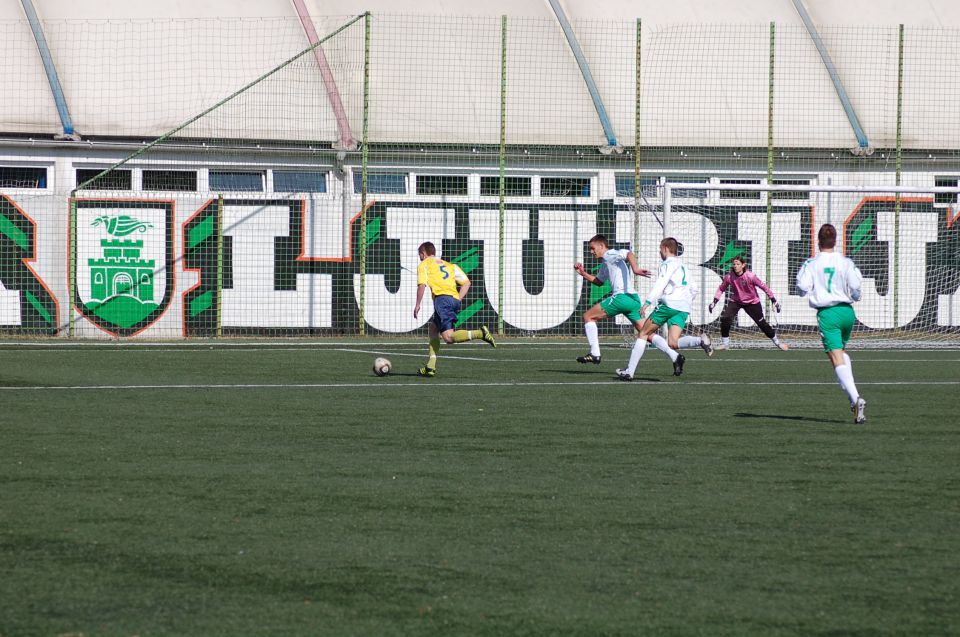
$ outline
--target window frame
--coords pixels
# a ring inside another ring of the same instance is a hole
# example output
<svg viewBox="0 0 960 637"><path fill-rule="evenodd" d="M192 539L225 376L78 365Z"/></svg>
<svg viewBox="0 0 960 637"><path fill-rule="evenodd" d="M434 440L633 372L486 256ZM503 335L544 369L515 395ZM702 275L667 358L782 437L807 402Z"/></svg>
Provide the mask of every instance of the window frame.
<svg viewBox="0 0 960 637"><path fill-rule="evenodd" d="M130 191L134 190L134 170L129 168L122 168L111 171L119 175L126 175L128 182L125 187L121 186L119 187L111 185L105 186L97 183L96 181L83 188L84 191ZM74 188L78 188L82 184L90 178L105 170L108 167L98 168L87 168L74 166L74 177L75 179ZM92 173L88 177L80 178L80 172Z"/></svg>
<svg viewBox="0 0 960 637"><path fill-rule="evenodd" d="M368 183L367 194L390 195L406 195L410 194L409 181L410 172L402 171L379 170L371 171L368 170ZM399 177L402 185L402 191L398 192L390 189L386 189L381 186L371 189L371 177ZM362 194L362 171L358 169L352 170L353 178L353 190L354 194Z"/></svg>
<svg viewBox="0 0 960 637"><path fill-rule="evenodd" d="M940 206L953 206L960 202L960 193L934 193L934 204ZM960 176L952 176L934 175L934 187L956 187L960 186Z"/></svg>
<svg viewBox="0 0 960 637"><path fill-rule="evenodd" d="M537 193L540 198L561 199L591 199L595 193L594 176L570 175L562 175L549 174L545 175L540 175L537 181L538 188ZM585 180L588 190L585 195L582 191L578 194L561 193L555 194L545 194L544 182L553 180Z"/></svg>
<svg viewBox="0 0 960 637"><path fill-rule="evenodd" d="M266 172L261 169L239 169L209 168L207 172L207 187L209 192L254 193L258 192L261 193L266 193ZM225 174L248 175L258 175L260 180L260 185L259 189L235 188L229 188L215 187L212 182L214 174L219 175Z"/></svg>
<svg viewBox="0 0 960 637"><path fill-rule="evenodd" d="M48 166L3 165L0 165L0 173L4 171L42 171L42 177L33 186L16 184L17 178L11 179L12 185L4 185L3 182L4 177L0 174L0 189L5 190L17 190L21 189L30 190L45 190L49 188L49 175Z"/></svg>
<svg viewBox="0 0 960 637"><path fill-rule="evenodd" d="M446 197L467 197L469 194L469 174L455 173L446 173L430 172L428 173L416 173L414 176L414 193L419 196ZM462 192L459 187L455 192L421 192L421 179L437 179L442 186L442 180L447 179L453 179L462 180Z"/></svg>
<svg viewBox="0 0 960 637"><path fill-rule="evenodd" d="M504 196L511 198L529 198L533 196L534 188L534 177L527 175L515 175L505 175L504 180ZM499 175L481 175L479 185L481 197L499 197ZM528 189L524 192L511 192L510 187L510 180L524 180ZM493 180L496 186L496 192L484 192L484 180L488 181Z"/></svg>
<svg viewBox="0 0 960 637"><path fill-rule="evenodd" d="M330 190L329 178L330 170L301 170L286 168L275 168L271 170L271 188L272 192L280 194L296 194L300 193L321 194L328 194ZM321 183L322 189L316 190L308 190L300 189L294 190L278 189L277 184L277 174L318 175L321 179Z"/></svg>
<svg viewBox="0 0 960 637"><path fill-rule="evenodd" d="M141 184L141 190L155 192L199 192L200 182L199 170L191 169L186 169L172 168L168 169L148 168L142 168L140 172ZM173 173L192 174L194 180L192 189L188 188L148 187L146 183L148 173Z"/></svg>

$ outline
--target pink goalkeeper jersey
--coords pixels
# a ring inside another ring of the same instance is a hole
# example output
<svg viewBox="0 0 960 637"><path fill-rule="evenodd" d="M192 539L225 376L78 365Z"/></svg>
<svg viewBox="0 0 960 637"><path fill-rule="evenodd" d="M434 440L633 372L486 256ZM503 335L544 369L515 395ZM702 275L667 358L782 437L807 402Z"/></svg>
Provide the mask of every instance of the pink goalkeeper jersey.
<svg viewBox="0 0 960 637"><path fill-rule="evenodd" d="M749 305L759 303L759 296L756 291L758 287L763 290L770 300L776 302L775 296L768 286L755 274L747 268L742 275L737 275L731 271L725 275L715 294L714 300L718 301L726 289L732 286L732 291L730 295L730 300L745 305Z"/></svg>

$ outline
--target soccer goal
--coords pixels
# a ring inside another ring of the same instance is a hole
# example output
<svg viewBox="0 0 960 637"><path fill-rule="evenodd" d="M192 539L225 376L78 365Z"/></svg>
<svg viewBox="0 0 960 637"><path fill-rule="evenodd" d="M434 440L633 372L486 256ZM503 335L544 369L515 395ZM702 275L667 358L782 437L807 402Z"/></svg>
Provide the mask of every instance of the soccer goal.
<svg viewBox="0 0 960 637"><path fill-rule="evenodd" d="M766 318L777 331L779 338L792 346L819 347L815 312L798 293L795 282L798 269L817 251L816 234L822 224L831 223L838 229L838 249L855 261L864 276L862 299L856 304L857 321L853 346L888 347L960 347L960 211L957 187L785 184L764 185L731 180L735 183L662 182L652 197L641 196L634 218L638 254L654 254L660 236L674 236L682 245L682 254L699 290L688 331L706 331L717 339L724 296L711 312L709 306L725 272L730 271L733 260L739 256L767 284L780 304L781 312L758 290ZM740 311L731 329L731 347L770 347L770 342L750 317Z"/></svg>

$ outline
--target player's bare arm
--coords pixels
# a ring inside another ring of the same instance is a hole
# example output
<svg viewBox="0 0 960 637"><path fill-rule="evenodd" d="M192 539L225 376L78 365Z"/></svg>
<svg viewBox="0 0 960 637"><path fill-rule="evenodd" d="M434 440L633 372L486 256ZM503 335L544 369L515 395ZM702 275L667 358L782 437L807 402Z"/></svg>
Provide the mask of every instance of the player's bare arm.
<svg viewBox="0 0 960 637"><path fill-rule="evenodd" d="M649 278L653 274L649 270L639 267L635 256L632 252L628 252L627 259L632 271L635 275L644 277Z"/></svg>
<svg viewBox="0 0 960 637"><path fill-rule="evenodd" d="M417 318L419 313L423 297L425 292L426 286L425 284L418 285L415 307L413 313L414 318Z"/></svg>
<svg viewBox="0 0 960 637"><path fill-rule="evenodd" d="M459 300L462 302L467 295L471 285L470 279L468 279L462 283L460 287L458 292Z"/></svg>
<svg viewBox="0 0 960 637"><path fill-rule="evenodd" d="M595 285L601 286L604 282L599 281L597 277L587 272L583 264L578 262L574 266L575 271L583 278L587 281Z"/></svg>

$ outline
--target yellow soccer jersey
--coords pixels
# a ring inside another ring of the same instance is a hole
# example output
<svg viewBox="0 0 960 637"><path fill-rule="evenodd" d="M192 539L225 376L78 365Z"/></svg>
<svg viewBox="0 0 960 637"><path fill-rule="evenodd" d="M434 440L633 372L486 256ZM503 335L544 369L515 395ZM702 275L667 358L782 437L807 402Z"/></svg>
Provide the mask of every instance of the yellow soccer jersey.
<svg viewBox="0 0 960 637"><path fill-rule="evenodd" d="M447 295L458 298L458 287L470 280L459 266L447 262L435 256L429 256L420 262L417 272L417 285L428 285L431 290L433 297Z"/></svg>

